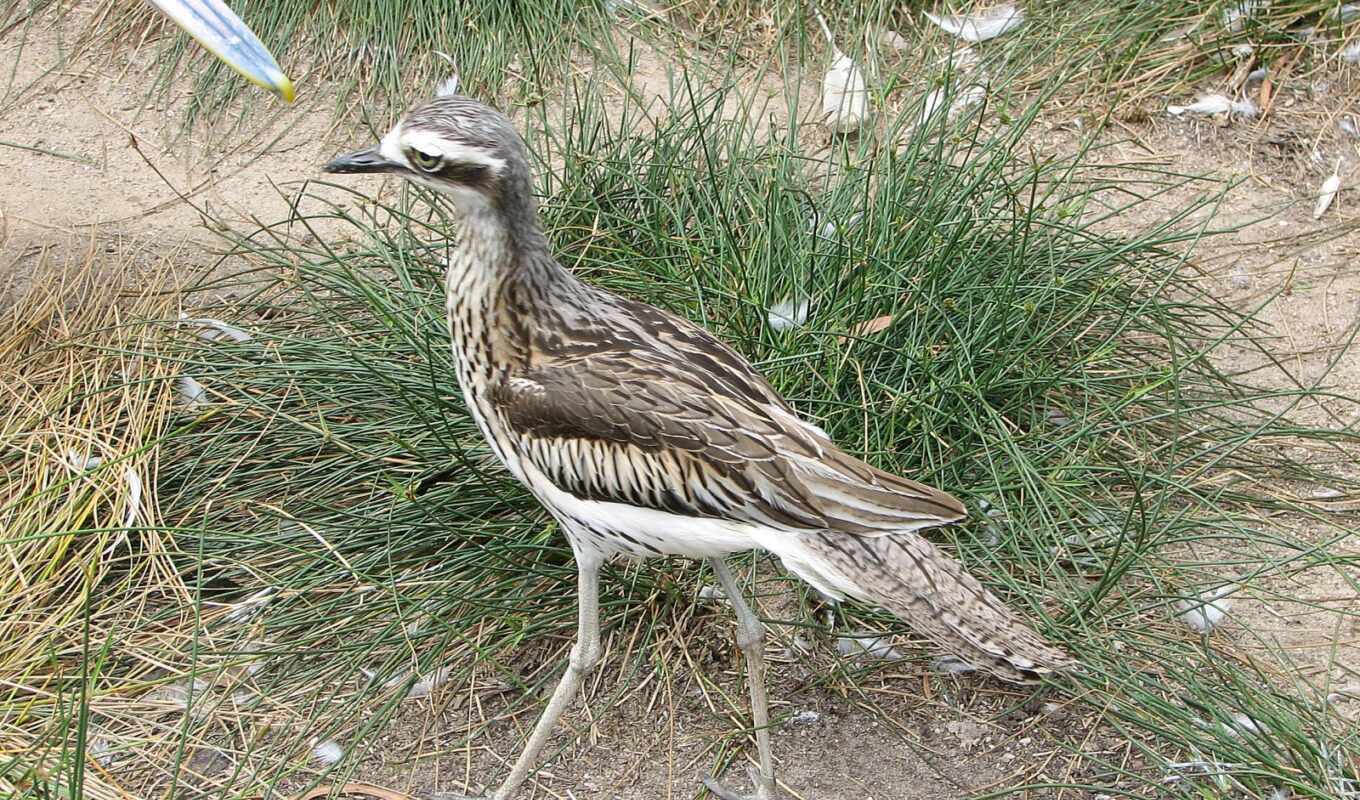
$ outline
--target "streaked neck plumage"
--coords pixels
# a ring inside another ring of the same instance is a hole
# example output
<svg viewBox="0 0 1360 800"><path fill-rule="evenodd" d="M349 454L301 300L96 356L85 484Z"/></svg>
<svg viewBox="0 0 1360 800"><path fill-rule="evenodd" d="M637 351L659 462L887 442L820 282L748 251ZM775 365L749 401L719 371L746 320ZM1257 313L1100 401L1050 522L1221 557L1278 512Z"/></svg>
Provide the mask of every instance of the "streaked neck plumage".
<svg viewBox="0 0 1360 800"><path fill-rule="evenodd" d="M458 379L467 406L498 458L523 481L513 443L490 398L491 388L512 372L529 365L532 355L531 333L537 314L551 310L552 297L559 296L559 288L576 283L574 278L552 259L525 179L522 187L503 186L510 202L460 203L463 219L456 244L449 250L446 272L446 308Z"/></svg>

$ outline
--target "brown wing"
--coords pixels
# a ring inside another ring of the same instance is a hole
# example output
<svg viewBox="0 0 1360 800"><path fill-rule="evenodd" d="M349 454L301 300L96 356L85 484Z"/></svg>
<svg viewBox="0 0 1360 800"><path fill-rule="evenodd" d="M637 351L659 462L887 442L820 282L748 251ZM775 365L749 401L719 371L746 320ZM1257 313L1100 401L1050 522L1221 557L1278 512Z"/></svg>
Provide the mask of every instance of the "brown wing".
<svg viewBox="0 0 1360 800"><path fill-rule="evenodd" d="M522 444L521 453L561 489L584 499L626 503L685 515L724 518L793 530L831 530L870 535L935 526L961 519L964 511L957 500L938 490L883 472L845 454L816 429L799 421L771 391L774 402L762 402L759 393L747 389L769 386L742 360L747 376L720 375L672 348L634 346L624 350L601 350L568 360L540 361L536 368L507 378L492 395Z"/></svg>

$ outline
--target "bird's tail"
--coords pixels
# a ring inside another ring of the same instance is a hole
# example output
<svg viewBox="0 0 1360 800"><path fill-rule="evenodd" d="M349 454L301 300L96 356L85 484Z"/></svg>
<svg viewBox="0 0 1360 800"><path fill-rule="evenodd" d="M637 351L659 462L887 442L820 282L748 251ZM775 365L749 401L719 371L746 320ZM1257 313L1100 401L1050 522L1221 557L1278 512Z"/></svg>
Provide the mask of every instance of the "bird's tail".
<svg viewBox="0 0 1360 800"><path fill-rule="evenodd" d="M958 562L940 552L933 544L913 532L866 536L828 531L784 536L766 546L778 554L789 569L825 593L839 597L848 596L882 606L897 615L937 645L973 665L1014 682L1032 682L1042 675L1074 665L1072 657L1043 640L1031 627L963 569Z"/></svg>

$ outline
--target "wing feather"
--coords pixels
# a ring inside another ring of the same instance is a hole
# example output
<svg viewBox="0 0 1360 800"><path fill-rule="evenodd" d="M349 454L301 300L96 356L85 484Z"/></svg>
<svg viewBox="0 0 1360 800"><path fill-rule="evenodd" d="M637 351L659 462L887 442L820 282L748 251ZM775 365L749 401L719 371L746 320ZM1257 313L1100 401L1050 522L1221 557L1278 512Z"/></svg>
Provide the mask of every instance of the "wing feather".
<svg viewBox="0 0 1360 800"><path fill-rule="evenodd" d="M530 367L507 377L493 388L492 398L521 444L521 452L559 488L584 499L628 503L684 515L723 518L797 531L833 530L870 536L955 522L965 514L960 503L946 493L882 471L839 450L819 429L802 421L755 370L736 353L688 322L646 306L623 321L636 326L610 338L617 346L577 348L567 355L541 354Z"/></svg>

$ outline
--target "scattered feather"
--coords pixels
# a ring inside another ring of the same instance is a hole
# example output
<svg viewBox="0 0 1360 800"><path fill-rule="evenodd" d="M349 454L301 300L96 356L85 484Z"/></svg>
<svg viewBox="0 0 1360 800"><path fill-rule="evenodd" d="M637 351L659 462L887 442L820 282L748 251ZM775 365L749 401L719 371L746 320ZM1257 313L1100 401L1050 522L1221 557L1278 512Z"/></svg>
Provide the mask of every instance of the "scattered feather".
<svg viewBox="0 0 1360 800"><path fill-rule="evenodd" d="M933 90L928 94L923 104L922 112L918 124L922 126L929 124L944 105L946 99L951 99L944 118L951 119L961 112L972 106L979 104L986 97L986 90L981 86L974 84L960 91L952 91L946 87Z"/></svg>
<svg viewBox="0 0 1360 800"><path fill-rule="evenodd" d="M1243 43L1243 44L1234 45L1231 49L1231 54L1236 58L1241 59L1245 59L1249 58L1255 54L1255 47L1252 45Z"/></svg>
<svg viewBox="0 0 1360 800"><path fill-rule="evenodd" d="M791 716L788 720L788 724L802 725L811 724L817 722L820 718L820 714L813 710L800 710Z"/></svg>
<svg viewBox="0 0 1360 800"><path fill-rule="evenodd" d="M1178 41L1186 38L1198 27L1199 22L1186 24L1172 30L1160 38L1159 41L1164 43Z"/></svg>
<svg viewBox="0 0 1360 800"><path fill-rule="evenodd" d="M117 758L117 754L111 744L101 736L93 736L88 741L86 751L101 767L109 768Z"/></svg>
<svg viewBox="0 0 1360 800"><path fill-rule="evenodd" d="M1341 159L1338 160L1332 174L1325 180L1320 188L1317 201L1312 216L1314 220L1320 219L1330 207L1340 188L1341 179L1339 173Z"/></svg>
<svg viewBox="0 0 1360 800"><path fill-rule="evenodd" d="M176 386L177 404L182 407L191 408L208 405L205 389L202 384L191 376L183 375L177 379Z"/></svg>
<svg viewBox="0 0 1360 800"><path fill-rule="evenodd" d="M1263 736L1269 734L1269 729L1265 724L1254 719L1243 713L1234 713L1228 724L1223 726L1226 731L1235 736L1250 735L1256 735Z"/></svg>
<svg viewBox="0 0 1360 800"><path fill-rule="evenodd" d="M823 78L823 122L833 133L842 134L852 133L867 123L871 116L868 101L868 90L862 69L857 63L839 50L826 19L814 4L813 13L833 53L832 64Z"/></svg>
<svg viewBox="0 0 1360 800"><path fill-rule="evenodd" d="M700 600L711 601L726 601L726 596L720 587L711 584L707 584L700 587L698 595Z"/></svg>
<svg viewBox="0 0 1360 800"><path fill-rule="evenodd" d="M409 700L428 696L440 685L447 681L452 671L452 666L444 666L420 677L416 682L412 684L406 696Z"/></svg>
<svg viewBox="0 0 1360 800"><path fill-rule="evenodd" d="M322 764L329 765L337 763L343 758L343 749L339 743L333 740L326 740L315 745L313 749L313 758L318 762Z"/></svg>
<svg viewBox="0 0 1360 800"><path fill-rule="evenodd" d="M434 55L438 56L444 60L449 64L451 71L450 76L441 82L436 88L436 96L441 98L457 95L459 84L459 77L456 63L452 57L444 52L434 51Z"/></svg>
<svg viewBox="0 0 1360 800"><path fill-rule="evenodd" d="M1246 75L1245 82L1248 86L1260 84L1264 81L1268 73L1268 68L1261 67L1252 70Z"/></svg>
<svg viewBox="0 0 1360 800"><path fill-rule="evenodd" d="M191 318L181 312L180 321L187 324L196 325L203 329L198 332L199 337L209 341L219 341L225 338L235 342L244 342L252 339L252 335L244 330L223 321L212 318Z"/></svg>
<svg viewBox="0 0 1360 800"><path fill-rule="evenodd" d="M157 687L142 697L149 702L169 705L180 711L188 710L191 700L200 698L210 687L209 683L201 679L193 679L167 684Z"/></svg>
<svg viewBox="0 0 1360 800"><path fill-rule="evenodd" d="M1051 424L1056 427L1065 427L1071 423L1071 418L1063 409L1056 407L1048 407L1045 412L1045 419Z"/></svg>
<svg viewBox="0 0 1360 800"><path fill-rule="evenodd" d="M840 235L846 234L858 227L863 217L863 212L855 212L842 222L835 219L829 219L823 224L819 233L820 238L827 240L838 240Z"/></svg>
<svg viewBox="0 0 1360 800"><path fill-rule="evenodd" d="M1168 105L1167 112L1174 116L1180 116L1186 113L1204 115L1227 113L1237 117L1252 118L1258 116L1259 110L1254 102L1249 99L1238 101L1234 101L1221 94L1209 94L1198 98L1194 103L1185 106L1175 105Z"/></svg>
<svg viewBox="0 0 1360 800"><path fill-rule="evenodd" d="M879 46L896 51L905 51L911 48L910 42L905 38L893 30L887 29L882 29L877 38Z"/></svg>
<svg viewBox="0 0 1360 800"><path fill-rule="evenodd" d="M1008 3L983 14L965 15L937 15L930 12L925 12L926 17L933 23L950 34L971 43L978 43L998 37L1022 25L1024 21L1023 11L1016 8L1013 3Z"/></svg>
<svg viewBox="0 0 1360 800"><path fill-rule="evenodd" d="M872 657L887 660L900 660L904 657L892 646L890 637L867 634L856 636L843 636L838 638L837 649L842 656L854 656L864 652Z"/></svg>
<svg viewBox="0 0 1360 800"><path fill-rule="evenodd" d="M946 655L935 659L932 663L932 669L938 672L949 674L967 674L977 671L977 668L957 656L951 655Z"/></svg>
<svg viewBox="0 0 1360 800"><path fill-rule="evenodd" d="M1354 118L1347 116L1338 120L1337 125L1339 130L1353 138L1360 138L1360 126L1358 126Z"/></svg>
<svg viewBox="0 0 1360 800"><path fill-rule="evenodd" d="M141 500L143 489L143 482L132 467L125 467L123 471L123 477L127 487L127 500L123 520L122 527L131 528L136 522L141 512ZM83 456L73 449L67 449L66 454L66 461L72 468L83 471L92 470L102 465L103 461L102 457L96 456Z"/></svg>
<svg viewBox="0 0 1360 800"><path fill-rule="evenodd" d="M789 297L777 303L768 310L768 322L771 328L777 332L783 332L802 325L806 322L810 309L810 300L805 297Z"/></svg>
<svg viewBox="0 0 1360 800"><path fill-rule="evenodd" d="M823 122L833 133L844 134L855 132L866 124L871 116L868 101L868 90L861 67L849 57L838 50L834 50L833 61L823 80Z"/></svg>
<svg viewBox="0 0 1360 800"><path fill-rule="evenodd" d="M1181 600L1176 605L1179 618L1188 626L1194 630L1203 633L1208 633L1225 619L1231 607L1232 601L1228 596L1238 588L1235 583L1229 583L1214 590L1202 594L1198 600Z"/></svg>
<svg viewBox="0 0 1360 800"><path fill-rule="evenodd" d="M1322 487L1311 493L1311 499L1317 499L1321 500L1336 499L1344 496L1343 491L1330 487Z"/></svg>
<svg viewBox="0 0 1360 800"><path fill-rule="evenodd" d="M1244 265L1238 263L1235 267L1229 277L1229 284L1234 288L1240 290L1250 288L1251 284L1251 277Z"/></svg>
<svg viewBox="0 0 1360 800"><path fill-rule="evenodd" d="M1223 10L1223 24L1226 29L1233 32L1240 32L1245 26L1247 22L1261 12L1269 8L1270 4L1269 0L1243 0L1245 1Z"/></svg>
<svg viewBox="0 0 1360 800"><path fill-rule="evenodd" d="M1335 15L1342 24L1347 23L1360 18L1360 3L1345 3L1336 10Z"/></svg>
<svg viewBox="0 0 1360 800"><path fill-rule="evenodd" d="M231 609L225 619L230 622L241 622L249 619L257 614L267 606L277 595L278 591L277 587L266 587L243 600L231 605Z"/></svg>
<svg viewBox="0 0 1360 800"><path fill-rule="evenodd" d="M78 452L73 449L68 449L66 453L66 459L68 464L73 468L79 470L90 470L96 468L102 464L102 458L98 456L81 456Z"/></svg>
<svg viewBox="0 0 1360 800"><path fill-rule="evenodd" d="M1343 50L1341 54L1341 58L1348 63L1355 64L1360 64L1360 40L1352 43Z"/></svg>
<svg viewBox="0 0 1360 800"><path fill-rule="evenodd" d="M141 500L143 484L140 478L132 467L125 467L124 472L124 478L128 488L127 508L125 512L123 528L131 528L137 520L141 513Z"/></svg>

